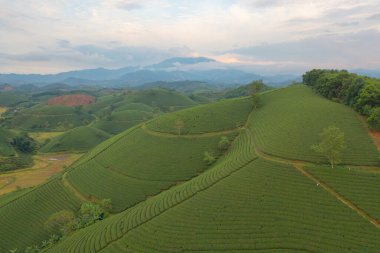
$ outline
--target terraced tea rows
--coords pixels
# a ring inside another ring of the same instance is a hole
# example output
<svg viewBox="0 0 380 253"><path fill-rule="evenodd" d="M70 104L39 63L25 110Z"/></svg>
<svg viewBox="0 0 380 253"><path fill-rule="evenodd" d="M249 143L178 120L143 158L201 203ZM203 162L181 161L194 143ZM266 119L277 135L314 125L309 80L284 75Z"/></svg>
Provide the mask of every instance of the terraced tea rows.
<svg viewBox="0 0 380 253"><path fill-rule="evenodd" d="M196 195L187 201L169 210L158 217L130 231L121 239L109 245L101 252L118 252L119 248L126 252L185 252L189 251L232 252L236 250L261 251L276 249L280 252L285 249L303 252L376 252L380 246L378 239L380 235L380 231L374 227L368 226L367 222L326 193L291 167L272 164L261 160L257 160L207 190Z"/></svg>
<svg viewBox="0 0 380 253"><path fill-rule="evenodd" d="M250 144L251 140L249 135L243 134L237 140L225 158L222 159L216 166L197 177L182 184L161 193L140 203L134 207L127 210L110 218L105 222L97 224L88 229L81 230L76 233L75 237L69 237L70 240L64 241L50 252L96 252L104 247L110 242L119 238L132 229L152 219L161 215L168 210L180 204L201 192L206 190L250 163L255 159L253 148Z"/></svg>
<svg viewBox="0 0 380 253"><path fill-rule="evenodd" d="M379 199L380 179L380 170L363 169L344 167L334 168L333 170L329 167L316 166L306 169L312 174L331 187L355 204L358 208L362 209L374 218L380 221L380 203Z"/></svg>
<svg viewBox="0 0 380 253"><path fill-rule="evenodd" d="M378 153L364 126L354 111L346 106L324 99L316 94L308 87L299 85L261 95L263 106L255 112L252 127L257 145L261 151L272 155L290 159L311 161L312 162L326 162L326 160L311 149L311 146L319 142L319 133L326 127L334 125L343 130L345 134L346 148L342 154L343 162L347 164L374 165L380 165L380 161Z"/></svg>
<svg viewBox="0 0 380 253"><path fill-rule="evenodd" d="M228 130L237 128L245 124L248 116L252 109L252 101L248 98L227 100L207 105L203 105L173 113L167 114L159 118L159 120L154 120L146 124L148 128L155 131L169 133L178 133L178 129L176 127L176 121L179 120L183 122L183 126L181 130L181 134L195 134L220 131Z"/></svg>
<svg viewBox="0 0 380 253"><path fill-rule="evenodd" d="M53 152L75 151L79 151L81 152L86 151L94 147L98 144L111 137L111 135L101 130L91 127L86 126L84 127L78 127L65 133L54 138L48 143L42 147L39 151L44 153Z"/></svg>
<svg viewBox="0 0 380 253"><path fill-rule="evenodd" d="M131 127L148 120L148 119L152 118L153 114L149 112L133 110L126 110L122 111L116 111L110 115L109 119L103 119L98 121L93 124L93 126L111 134L117 134L122 132Z"/></svg>
<svg viewBox="0 0 380 253"><path fill-rule="evenodd" d="M203 151L218 154L217 144L221 136L216 136L208 138L191 139L183 138L166 138L148 135L144 133L142 129L136 128L113 144L112 147L97 155L87 162L68 173L67 177L70 183L77 189L84 194L94 196L101 198L112 198L115 211L120 211L125 209L144 199L149 195L153 195L181 181L187 180L197 175L208 168L203 159Z"/></svg>
<svg viewBox="0 0 380 253"><path fill-rule="evenodd" d="M48 231L44 229L44 224L50 215L63 209L74 210L78 209L80 203L78 199L67 191L59 179L55 179L24 194L10 202L0 207L0 222L1 226L0 235L1 240L0 247L0 252L7 252L11 249L17 248L21 249L27 246L35 244L47 239L51 235Z"/></svg>

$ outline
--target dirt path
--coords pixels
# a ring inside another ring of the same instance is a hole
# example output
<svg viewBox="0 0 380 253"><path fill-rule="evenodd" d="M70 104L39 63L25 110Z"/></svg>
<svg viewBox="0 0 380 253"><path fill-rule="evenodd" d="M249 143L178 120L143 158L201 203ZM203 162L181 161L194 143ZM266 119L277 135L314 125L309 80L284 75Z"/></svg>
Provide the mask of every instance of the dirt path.
<svg viewBox="0 0 380 253"><path fill-rule="evenodd" d="M302 175L315 182L317 186L321 187L327 192L348 207L354 211L360 216L368 221L376 227L380 229L380 221L379 221L371 216L364 210L355 205L355 204L345 197L337 192L331 187L304 169L305 165L312 165L309 163L302 161L289 160L282 158L269 155L261 151L255 146L255 151L258 156L266 160L278 163L286 164L291 165L302 174Z"/></svg>
<svg viewBox="0 0 380 253"><path fill-rule="evenodd" d="M374 218L372 217L362 209L356 206L355 204L345 197L337 192L332 188L325 183L320 180L313 175L308 172L304 169L304 165L299 163L293 163L293 166L301 173L313 181L319 186L332 195L337 199L350 208L362 217L367 220L375 226L380 229L380 222Z"/></svg>
<svg viewBox="0 0 380 253"><path fill-rule="evenodd" d="M86 196L77 190L67 179L67 171L62 177L62 181L64 185L71 193L77 197L78 197L81 201L86 202L91 200Z"/></svg>
<svg viewBox="0 0 380 253"><path fill-rule="evenodd" d="M191 134L181 135L169 133L159 132L150 129L145 125L147 124L142 124L141 129L146 133L155 136L169 138L190 138L188 139L197 138L206 138L215 136L226 135L240 130L240 128L236 128L234 129L216 132L210 132L199 134Z"/></svg>

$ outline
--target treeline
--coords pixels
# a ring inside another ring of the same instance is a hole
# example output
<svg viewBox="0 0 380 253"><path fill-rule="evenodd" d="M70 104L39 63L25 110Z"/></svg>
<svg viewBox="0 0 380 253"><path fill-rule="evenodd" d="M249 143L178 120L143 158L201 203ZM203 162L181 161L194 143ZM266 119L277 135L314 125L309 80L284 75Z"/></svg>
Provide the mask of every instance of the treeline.
<svg viewBox="0 0 380 253"><path fill-rule="evenodd" d="M361 114L367 117L367 121L370 128L374 130L380 130L380 79L371 78L351 73L345 70L331 70L316 69L306 72L303 76L303 83L313 88L316 92L329 99L346 104Z"/></svg>

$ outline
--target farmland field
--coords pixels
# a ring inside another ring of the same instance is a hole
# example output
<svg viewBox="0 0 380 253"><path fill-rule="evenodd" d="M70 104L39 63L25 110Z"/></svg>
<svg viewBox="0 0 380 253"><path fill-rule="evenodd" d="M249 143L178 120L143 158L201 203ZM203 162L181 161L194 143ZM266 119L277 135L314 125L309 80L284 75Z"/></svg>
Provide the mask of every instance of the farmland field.
<svg viewBox="0 0 380 253"><path fill-rule="evenodd" d="M34 165L30 168L10 172L2 173L0 175L0 196L15 191L36 186L48 180L53 176L58 173L71 164L81 156L77 154L66 154L64 155L36 155L34 158Z"/></svg>
<svg viewBox="0 0 380 253"><path fill-rule="evenodd" d="M74 151L79 152L83 152L87 151L103 141L111 137L111 135L101 130L91 127L86 126L82 127L78 127L71 130L67 132L53 138L45 145L39 151L45 153L56 152L72 152Z"/></svg>
<svg viewBox="0 0 380 253"><path fill-rule="evenodd" d="M253 113L252 127L257 147L263 152L273 155L290 159L314 162L326 162L326 160L311 149L311 146L319 142L319 134L323 128L334 125L340 128L345 133L346 146L342 155L343 163L347 164L370 165L380 165L379 155L373 142L369 137L366 129L353 110L345 106L325 99L317 95L309 88L305 86L294 86L288 88L263 94L262 98L264 106Z"/></svg>
<svg viewBox="0 0 380 253"><path fill-rule="evenodd" d="M218 102L208 105L202 105L194 108L183 110L165 115L156 120L150 122L147 127L155 131L162 132L177 133L178 131L175 126L176 121L179 120L183 121L184 125L181 131L184 134L192 134L223 131L237 128L245 124L248 116L252 109L252 104L250 99L246 98L241 99L227 100Z"/></svg>
<svg viewBox="0 0 380 253"><path fill-rule="evenodd" d="M377 252L380 247L380 229L377 225L380 208L377 202L379 179L379 154L364 125L350 108L321 98L305 86L298 85L262 94L260 108L253 109L251 98L242 98L222 101L166 114L131 128L106 140L87 153L61 175L29 192L22 192L0 198L0 221L11 227L9 220L23 220L26 214L11 212L14 205L23 205L42 198L49 207L44 211L33 209L36 221L29 220L22 225L18 223L18 229L0 239L1 249L9 250L11 245L19 247L39 243L47 238L46 231L41 227L42 221L54 212L65 209L74 210L79 208L80 201L108 198L112 200L112 216L102 221L73 233L45 252L239 252ZM344 130L347 148L343 151L343 164L333 170L326 167L327 161L309 148L319 141L318 135L323 128L333 124ZM217 146L222 136L227 136L230 142L228 149L222 152ZM203 157L206 151L217 159L210 165L206 164ZM180 134L173 126L178 117L185 123ZM30 237L19 232L24 225L26 233L32 231L30 227L36 226L36 234ZM115 113L117 120L126 117L125 111ZM54 193L48 194L47 188L54 183ZM17 238L22 238L23 243L16 243ZM1 216L2 211L9 216Z"/></svg>

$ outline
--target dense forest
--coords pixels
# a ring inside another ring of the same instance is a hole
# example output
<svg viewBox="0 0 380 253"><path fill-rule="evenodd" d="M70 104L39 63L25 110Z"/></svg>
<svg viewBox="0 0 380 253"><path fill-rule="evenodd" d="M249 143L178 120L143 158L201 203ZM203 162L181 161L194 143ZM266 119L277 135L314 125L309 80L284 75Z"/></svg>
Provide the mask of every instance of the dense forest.
<svg viewBox="0 0 380 253"><path fill-rule="evenodd" d="M303 81L306 85L310 86L321 95L329 99L348 105L363 115L367 117L367 121L370 128L374 130L380 130L380 79L366 77L351 73L345 70L337 71L339 70L333 70L315 69L307 72L303 75Z"/></svg>

